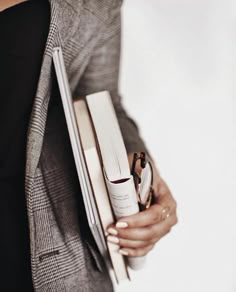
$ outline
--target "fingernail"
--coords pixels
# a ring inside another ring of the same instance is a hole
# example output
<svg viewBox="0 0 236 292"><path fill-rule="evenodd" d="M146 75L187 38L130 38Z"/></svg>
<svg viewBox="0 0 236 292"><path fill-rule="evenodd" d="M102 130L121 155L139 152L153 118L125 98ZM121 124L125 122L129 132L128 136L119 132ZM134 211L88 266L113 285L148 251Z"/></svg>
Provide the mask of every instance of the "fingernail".
<svg viewBox="0 0 236 292"><path fill-rule="evenodd" d="M125 256L129 256L127 255L129 254L127 250L121 249L120 248L119 253Z"/></svg>
<svg viewBox="0 0 236 292"><path fill-rule="evenodd" d="M107 232L108 230L108 234L109 233L113 235L118 235L118 233L116 229L112 228L108 228Z"/></svg>
<svg viewBox="0 0 236 292"><path fill-rule="evenodd" d="M128 223L126 222L117 222L116 225L117 228L127 228L128 227Z"/></svg>
<svg viewBox="0 0 236 292"><path fill-rule="evenodd" d="M117 244L118 242L119 244L119 239L117 237L113 236L108 236L107 239L109 242Z"/></svg>

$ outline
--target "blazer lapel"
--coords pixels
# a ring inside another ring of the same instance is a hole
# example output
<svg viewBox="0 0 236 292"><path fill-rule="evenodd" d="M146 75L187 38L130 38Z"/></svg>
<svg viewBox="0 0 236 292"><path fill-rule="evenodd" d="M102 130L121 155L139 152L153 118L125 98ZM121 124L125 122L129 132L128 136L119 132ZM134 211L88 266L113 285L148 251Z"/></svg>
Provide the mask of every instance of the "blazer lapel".
<svg viewBox="0 0 236 292"><path fill-rule="evenodd" d="M77 30L79 23L83 0L49 0L51 11L51 15L49 31L45 48L38 85L29 123L27 139L26 160L25 188L28 199L28 208L31 209L29 196L32 196L32 190L33 180L39 160L42 147L47 115L47 111L50 97L51 87L52 52L53 48L57 46L61 46L63 47L69 37Z"/></svg>

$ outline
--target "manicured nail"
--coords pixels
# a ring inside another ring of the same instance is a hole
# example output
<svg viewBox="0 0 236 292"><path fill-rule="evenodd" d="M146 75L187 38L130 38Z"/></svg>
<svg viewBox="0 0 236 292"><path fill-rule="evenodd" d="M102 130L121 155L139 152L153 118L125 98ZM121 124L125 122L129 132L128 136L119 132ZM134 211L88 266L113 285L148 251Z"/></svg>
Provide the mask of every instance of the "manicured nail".
<svg viewBox="0 0 236 292"><path fill-rule="evenodd" d="M119 253L125 256L128 256L128 251L123 249L121 249L120 248Z"/></svg>
<svg viewBox="0 0 236 292"><path fill-rule="evenodd" d="M108 228L107 232L108 230L108 234L109 233L113 235L118 235L118 233L116 229L112 228Z"/></svg>
<svg viewBox="0 0 236 292"><path fill-rule="evenodd" d="M108 236L107 239L109 242L117 244L119 243L119 239L117 237L113 236Z"/></svg>
<svg viewBox="0 0 236 292"><path fill-rule="evenodd" d="M117 228L127 228L128 227L128 223L126 222L117 222L116 225Z"/></svg>

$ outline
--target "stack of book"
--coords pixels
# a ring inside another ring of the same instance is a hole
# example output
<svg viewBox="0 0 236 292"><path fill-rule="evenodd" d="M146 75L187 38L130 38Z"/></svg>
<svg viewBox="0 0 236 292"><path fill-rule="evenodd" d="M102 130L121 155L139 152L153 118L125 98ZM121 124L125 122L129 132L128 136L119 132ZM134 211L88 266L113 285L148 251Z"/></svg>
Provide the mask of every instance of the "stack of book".
<svg viewBox="0 0 236 292"><path fill-rule="evenodd" d="M73 100L71 94L64 64L61 48L55 48L53 54L53 59L64 110L70 138L78 176L81 188L87 216L90 228L101 254L105 260L108 268L115 277L118 282L129 278L127 266L129 262L124 256L119 253L119 246L106 241L106 231L108 226L116 221L119 217L131 215L139 212L136 192L128 161L126 150L113 105L110 97L109 92L105 91L92 94L80 99ZM136 258L132 260L132 268L135 268L135 261L139 267L144 258Z"/></svg>

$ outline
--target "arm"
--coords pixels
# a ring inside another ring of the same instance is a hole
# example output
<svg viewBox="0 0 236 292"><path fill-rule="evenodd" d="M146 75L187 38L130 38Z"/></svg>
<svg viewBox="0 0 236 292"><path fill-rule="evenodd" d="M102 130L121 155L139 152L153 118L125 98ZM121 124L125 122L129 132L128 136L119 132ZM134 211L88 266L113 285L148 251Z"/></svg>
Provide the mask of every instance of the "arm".
<svg viewBox="0 0 236 292"><path fill-rule="evenodd" d="M127 114L122 104L121 98L118 91L119 66L120 60L120 6L113 9L108 21L104 27L100 38L94 50L89 63L82 77L78 86L78 96L84 96L94 92L105 90L109 90L110 92L121 130L124 140L130 164L133 156L133 152L148 151L144 143L139 134L138 128L134 121ZM152 161L154 172L154 188L156 196L156 203L148 209L135 215L120 219L116 225L112 225L108 230L109 233L108 240L121 246L120 252L126 255L133 256L141 256L147 254L162 237L169 232L173 225L177 223L176 210L176 203L168 187L164 181L160 176L154 163Z"/></svg>
<svg viewBox="0 0 236 292"><path fill-rule="evenodd" d="M145 144L141 137L140 138L138 127L132 118L128 116L122 104L122 99L119 93L118 88L120 64L120 48L121 30L120 7L113 7L107 20L102 27L102 31L98 30L100 36L96 46L93 50L93 54L90 58L89 63L77 87L77 96L84 96L94 92L106 90L110 91L111 96L121 130L126 148L127 152L128 153L136 151L147 151ZM120 3L120 1L113 1L116 3Z"/></svg>

